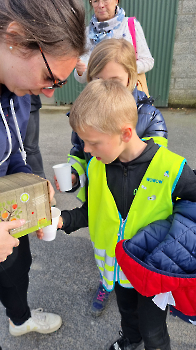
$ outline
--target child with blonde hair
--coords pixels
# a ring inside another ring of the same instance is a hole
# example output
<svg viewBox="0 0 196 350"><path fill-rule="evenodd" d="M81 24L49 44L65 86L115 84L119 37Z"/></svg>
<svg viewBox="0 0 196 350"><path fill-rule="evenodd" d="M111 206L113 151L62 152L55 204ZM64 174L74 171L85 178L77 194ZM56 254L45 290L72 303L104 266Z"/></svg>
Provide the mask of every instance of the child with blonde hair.
<svg viewBox="0 0 196 350"><path fill-rule="evenodd" d="M131 43L124 39L111 39L106 41L103 41L95 47L90 57L87 72L87 78L88 82L98 78L115 80L118 81L128 89L132 94L137 105L138 119L136 130L139 137L144 140L153 138L155 142L166 147L167 147L167 128L162 114L156 107L152 105L153 101L154 101L152 97L148 98L145 93L137 89L137 69L135 51ZM85 195L86 169L88 162L91 158L91 154L84 151L83 141L78 136L74 130L72 136L72 142L73 146L68 156L68 160L72 165L72 173L73 187L72 192L80 187L78 197L83 203L85 200ZM94 296L91 307L91 311L94 316L99 316L104 309L108 301L109 294L103 287L101 279ZM119 116L122 114L120 109ZM116 100L117 96L114 97Z"/></svg>
<svg viewBox="0 0 196 350"><path fill-rule="evenodd" d="M196 177L192 170L186 163L184 158L154 143L153 139L142 141L136 133L137 119L137 109L134 98L129 90L117 81L97 79L89 83L74 103L70 115L70 124L73 129L84 142L84 150L92 155L87 167L88 185L88 197L85 203L79 208L62 211L58 226L68 234L80 228L88 226L97 265L101 274L104 288L109 292L115 289L118 307L121 315L121 336L107 350L150 350L155 349L170 350L170 340L166 324L167 308L163 311L152 301L152 297L144 297L134 289L118 264L115 255L115 249L118 242L124 239L130 239L137 233L139 229L157 220L165 220L173 211L173 203L178 197L192 201L196 201Z"/></svg>

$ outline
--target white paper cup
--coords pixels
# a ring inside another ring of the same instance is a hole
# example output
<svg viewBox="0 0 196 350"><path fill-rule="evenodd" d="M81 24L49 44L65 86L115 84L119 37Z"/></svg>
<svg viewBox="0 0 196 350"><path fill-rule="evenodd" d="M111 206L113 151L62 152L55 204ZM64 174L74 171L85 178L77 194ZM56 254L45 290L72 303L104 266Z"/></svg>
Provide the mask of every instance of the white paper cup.
<svg viewBox="0 0 196 350"><path fill-rule="evenodd" d="M43 228L43 231L44 235L42 239L45 241L51 241L55 239L56 238L57 226L59 221L59 217L61 213L61 212L58 208L54 207L51 207L52 221L52 225L47 226Z"/></svg>
<svg viewBox="0 0 196 350"><path fill-rule="evenodd" d="M54 172L56 176L58 183L59 183L60 191L68 191L72 189L72 185L71 170L71 164L69 163L64 163L62 164L58 164L53 166Z"/></svg>

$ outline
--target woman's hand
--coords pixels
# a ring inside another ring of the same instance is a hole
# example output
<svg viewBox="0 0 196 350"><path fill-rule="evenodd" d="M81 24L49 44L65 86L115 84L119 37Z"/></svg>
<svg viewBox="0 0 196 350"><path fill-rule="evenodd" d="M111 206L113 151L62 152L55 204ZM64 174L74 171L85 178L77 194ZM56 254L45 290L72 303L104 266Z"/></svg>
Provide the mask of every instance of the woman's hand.
<svg viewBox="0 0 196 350"><path fill-rule="evenodd" d="M17 228L22 226L25 222L26 221L22 219L20 220L16 220L9 222L0 222L0 262L2 262L6 260L7 256L12 254L13 252L13 248L18 246L19 244L19 240L10 235L9 230Z"/></svg>
<svg viewBox="0 0 196 350"><path fill-rule="evenodd" d="M82 76L84 72L85 72L87 68L85 63L80 59L78 59L77 63L75 68L79 76Z"/></svg>
<svg viewBox="0 0 196 350"><path fill-rule="evenodd" d="M50 181L48 179L49 187L49 192L50 202L51 202L54 196L55 192L53 187Z"/></svg>

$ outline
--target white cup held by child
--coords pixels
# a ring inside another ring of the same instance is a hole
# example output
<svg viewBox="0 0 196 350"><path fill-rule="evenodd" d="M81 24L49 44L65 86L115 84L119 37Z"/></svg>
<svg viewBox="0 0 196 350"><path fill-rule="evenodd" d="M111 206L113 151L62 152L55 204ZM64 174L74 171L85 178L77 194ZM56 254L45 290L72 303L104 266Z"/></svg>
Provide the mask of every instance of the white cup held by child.
<svg viewBox="0 0 196 350"><path fill-rule="evenodd" d="M68 191L72 189L72 185L71 170L71 164L69 163L64 163L62 164L58 164L53 166L54 172L58 182L60 189L60 191L65 192L63 191Z"/></svg>
<svg viewBox="0 0 196 350"><path fill-rule="evenodd" d="M54 207L51 207L52 220L52 224L43 228L43 231L44 235L42 239L45 241L51 241L55 239L56 237L57 228L59 220L59 215L60 217L61 212L58 208Z"/></svg>

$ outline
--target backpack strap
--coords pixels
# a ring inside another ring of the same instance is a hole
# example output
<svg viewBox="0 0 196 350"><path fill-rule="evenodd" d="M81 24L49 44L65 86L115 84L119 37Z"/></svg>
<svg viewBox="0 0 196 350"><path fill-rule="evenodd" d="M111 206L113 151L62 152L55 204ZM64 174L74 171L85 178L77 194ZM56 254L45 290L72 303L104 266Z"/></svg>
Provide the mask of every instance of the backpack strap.
<svg viewBox="0 0 196 350"><path fill-rule="evenodd" d="M135 50L136 58L137 60L137 54L136 39L135 27L134 20L137 18L135 17L129 17L128 20L128 26L130 33L132 37L133 46Z"/></svg>

